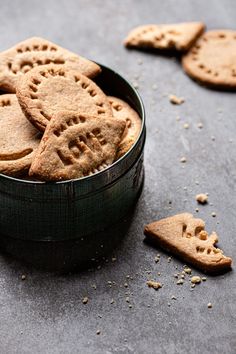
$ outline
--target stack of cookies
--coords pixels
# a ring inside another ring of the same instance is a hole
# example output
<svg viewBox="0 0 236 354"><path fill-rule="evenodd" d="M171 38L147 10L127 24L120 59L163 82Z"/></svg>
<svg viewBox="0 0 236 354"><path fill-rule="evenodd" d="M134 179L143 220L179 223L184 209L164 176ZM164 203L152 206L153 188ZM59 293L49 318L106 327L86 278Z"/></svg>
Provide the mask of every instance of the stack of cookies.
<svg viewBox="0 0 236 354"><path fill-rule="evenodd" d="M128 151L137 139L141 128L141 120L137 113L125 102L118 98L106 96L104 92L91 79L100 74L101 68L96 64L61 47L41 38L34 37L18 44L12 48L0 54L0 89L8 93L0 95L0 118L2 126L0 133L0 173L12 176L27 175L43 181L58 181L84 177L102 170L110 165Z"/></svg>

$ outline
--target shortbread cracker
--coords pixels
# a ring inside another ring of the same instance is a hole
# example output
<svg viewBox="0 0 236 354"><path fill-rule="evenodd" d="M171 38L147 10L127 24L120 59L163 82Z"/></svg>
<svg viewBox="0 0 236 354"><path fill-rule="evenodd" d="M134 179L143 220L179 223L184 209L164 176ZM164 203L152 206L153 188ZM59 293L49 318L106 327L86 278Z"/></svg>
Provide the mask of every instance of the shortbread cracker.
<svg viewBox="0 0 236 354"><path fill-rule="evenodd" d="M212 273L217 272L226 271L231 268L232 259L223 255L223 253L219 248L215 248L214 244L218 242L218 237L214 231L209 237L207 233L204 229L205 225L203 220L194 218L190 213L183 213L154 222L145 226L144 232L146 236L168 251L169 251L178 256L184 261L192 264L206 272Z"/></svg>
<svg viewBox="0 0 236 354"><path fill-rule="evenodd" d="M44 134L38 150L30 169L30 175L46 181L55 181L79 178L98 172L110 165L115 159L117 147L121 139L125 126L125 121L113 117L101 119L87 115L70 112L61 112L51 119Z"/></svg>
<svg viewBox="0 0 236 354"><path fill-rule="evenodd" d="M153 48L167 50L173 50L184 51L188 50L198 37L204 30L205 26L202 22L190 22L189 23L169 24L164 24L158 25L154 24L141 26L134 29L130 32L124 43L127 47L148 48Z"/></svg>
<svg viewBox="0 0 236 354"><path fill-rule="evenodd" d="M16 176L21 174L28 170L31 164L32 160L40 141L39 132L31 125L22 112L15 94L5 94L0 96L0 173L2 173L11 176Z"/></svg>
<svg viewBox="0 0 236 354"><path fill-rule="evenodd" d="M30 70L35 67L52 63L55 64L61 64L66 66L71 70L79 71L86 76L93 78L102 71L97 64L63 48L45 39L38 37L33 37L17 44L13 47L1 53L0 54L0 89L10 92L15 92L17 81L21 76Z"/></svg>
<svg viewBox="0 0 236 354"><path fill-rule="evenodd" d="M236 31L226 30L215 30L213 31L209 31L202 35L188 53L182 58L182 64L184 69L189 76L207 86L226 89L236 89Z"/></svg>
<svg viewBox="0 0 236 354"><path fill-rule="evenodd" d="M47 66L36 67L22 77L17 86L17 97L22 108L26 116L39 130L44 131L47 124L53 115L63 110L74 111L77 113L87 114L102 117L112 117L112 110L106 96L98 86L90 79L79 73L75 74L64 67L53 65L45 65Z"/></svg>
<svg viewBox="0 0 236 354"><path fill-rule="evenodd" d="M136 111L132 108L124 101L118 98L110 96L108 96L108 99L112 107L113 115L114 117L124 119L126 122L126 129L125 129L123 137L119 145L117 153L117 158L119 158L125 154L131 147L137 139L140 133L142 123L140 118Z"/></svg>

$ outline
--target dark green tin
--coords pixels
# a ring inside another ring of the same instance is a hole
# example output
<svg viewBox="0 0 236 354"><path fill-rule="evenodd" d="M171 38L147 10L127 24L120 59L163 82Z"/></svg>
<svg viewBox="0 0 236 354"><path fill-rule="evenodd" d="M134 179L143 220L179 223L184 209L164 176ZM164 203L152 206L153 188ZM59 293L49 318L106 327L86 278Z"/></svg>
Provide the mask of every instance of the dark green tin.
<svg viewBox="0 0 236 354"><path fill-rule="evenodd" d="M12 243L19 244L19 241L26 241L32 245L36 241L42 243L41 241L56 241L62 243L66 241L73 242L84 241L79 245L80 251L75 257L82 257L84 261L92 256L92 252L83 251L88 245L91 250L90 240L100 233L107 234L103 230L108 230L125 217L133 209L141 190L144 176L143 167L143 154L145 139L145 115L143 103L137 91L122 77L112 70L102 66L102 73L96 80L98 84L107 94L119 97L129 103L139 114L142 119L142 128L138 139L129 152L111 166L100 172L91 176L80 179L54 183L46 183L31 181L8 177L0 174L0 234L6 249L12 253L17 253Z"/></svg>

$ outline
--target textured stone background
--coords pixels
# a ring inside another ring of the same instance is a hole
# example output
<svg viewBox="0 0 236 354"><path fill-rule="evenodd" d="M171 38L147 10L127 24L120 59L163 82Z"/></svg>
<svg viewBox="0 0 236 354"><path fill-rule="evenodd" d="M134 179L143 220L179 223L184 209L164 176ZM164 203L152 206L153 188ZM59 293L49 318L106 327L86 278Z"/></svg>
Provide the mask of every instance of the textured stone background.
<svg viewBox="0 0 236 354"><path fill-rule="evenodd" d="M199 207L199 216L206 220L207 229L218 231L221 245L225 252L236 259L236 201L235 197L236 171L236 122L235 117L236 105L235 94L211 91L195 84L184 74L178 61L172 58L127 50L122 46L122 40L130 29L138 24L202 20L211 28L234 28L236 21L236 2L232 0L217 1L161 0L138 1L132 0L111 1L105 0L85 1L40 1L30 0L11 2L2 0L0 14L0 50L4 50L19 41L34 35L42 36L83 55L109 66L138 85L146 107L148 136L145 151L145 161L146 175L145 186L129 230L124 240L100 269L63 276L38 271L17 262L12 258L0 253L0 352L5 354L20 353L186 353L236 353L236 292L234 271L217 277L210 277L191 292L189 282L177 287L173 274L184 265L175 259L168 263L168 255L143 243L143 226L147 222L183 211L191 212L196 215L195 193L208 192L210 204ZM159 279L165 286L157 292L146 287L147 278ZM182 106L172 106L167 99L170 93L185 97L186 101ZM154 258L158 252L161 256L160 262L155 265ZM90 297L87 305L81 304L84 296ZM188 159L184 166L179 161L183 155ZM21 281L21 274L27 274L27 280ZM189 130L183 128L183 123L189 123ZM210 311L207 307L209 301L214 305ZM196 127L200 121L203 125L203 130ZM117 257L117 262L111 262L112 255ZM130 299L131 309L126 301L127 295ZM216 212L216 219L211 216L212 211ZM109 288L109 281L117 283ZM127 275L133 276L133 280L127 279ZM95 291L92 287L93 283L98 287ZM178 300L170 300L173 294ZM101 331L101 335L96 335L97 330ZM127 281L128 289L123 286ZM194 274L202 274L194 270Z"/></svg>

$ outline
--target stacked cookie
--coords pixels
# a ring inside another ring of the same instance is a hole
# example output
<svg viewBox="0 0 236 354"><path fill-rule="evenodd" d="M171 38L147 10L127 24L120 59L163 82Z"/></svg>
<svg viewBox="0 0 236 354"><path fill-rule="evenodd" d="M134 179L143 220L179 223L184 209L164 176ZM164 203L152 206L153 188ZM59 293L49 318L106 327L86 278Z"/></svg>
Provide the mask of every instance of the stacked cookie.
<svg viewBox="0 0 236 354"><path fill-rule="evenodd" d="M207 86L216 88L236 90L236 32L229 30L214 30L203 33L205 26L202 22L193 22L191 23L183 23L167 25L149 25L137 27L131 31L125 40L124 44L128 47L137 48L149 48L161 50L171 50L183 52L182 65L185 71L190 77Z"/></svg>
<svg viewBox="0 0 236 354"><path fill-rule="evenodd" d="M44 181L54 181L65 180L83 177L97 172L107 167L127 152L140 134L141 120L137 113L125 102L115 97L109 97L91 80L101 72L101 68L96 64L90 61L41 38L31 38L0 54L0 88L9 93L0 95L0 117L2 125L0 132L0 172L8 175L15 176L25 174Z"/></svg>

